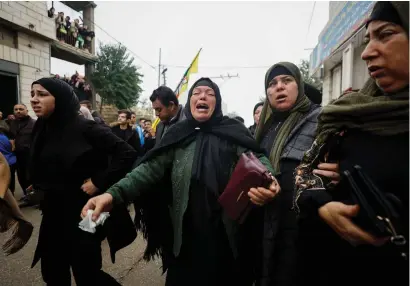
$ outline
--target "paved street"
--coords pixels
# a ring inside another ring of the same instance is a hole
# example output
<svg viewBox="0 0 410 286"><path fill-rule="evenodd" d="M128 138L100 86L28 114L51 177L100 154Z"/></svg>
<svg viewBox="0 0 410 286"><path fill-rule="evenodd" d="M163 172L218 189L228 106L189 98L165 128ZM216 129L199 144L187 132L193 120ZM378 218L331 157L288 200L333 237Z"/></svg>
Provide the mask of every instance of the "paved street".
<svg viewBox="0 0 410 286"><path fill-rule="evenodd" d="M164 286L164 276L161 276L160 261L154 261L146 264L144 261L139 261L145 248L145 244L140 235L131 245L116 254L116 263L112 265L109 255L108 245L106 241L103 242L103 269L118 280L122 285L145 286ZM3 253L0 253L0 263L1 267L0 276L0 285L7 286L45 285L41 278L40 263L37 264L35 268L31 269L30 268L38 236L38 232L41 219L41 215L39 210L32 208L25 208L22 212L28 217L35 227L33 235L27 245L19 252L6 258ZM0 245L2 245L7 237L7 234L0 234ZM17 198L21 197L20 190L17 190ZM76 285L73 281L72 285Z"/></svg>

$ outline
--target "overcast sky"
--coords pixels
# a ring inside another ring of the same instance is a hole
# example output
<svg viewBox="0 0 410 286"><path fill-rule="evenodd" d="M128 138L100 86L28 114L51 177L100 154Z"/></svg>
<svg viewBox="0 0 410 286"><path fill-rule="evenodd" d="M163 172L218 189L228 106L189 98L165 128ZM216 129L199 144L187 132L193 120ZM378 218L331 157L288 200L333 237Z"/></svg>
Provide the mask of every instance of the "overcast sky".
<svg viewBox="0 0 410 286"><path fill-rule="evenodd" d="M310 51L303 50L315 47L319 34L328 21L328 2L248 2L108 2L96 1L95 23L113 37L155 68L150 67L134 55L136 65L140 67L140 71L144 76L142 97L148 97L158 85L158 71L159 49L162 48L162 63L168 68L167 77L167 85L175 89L187 67L199 49L203 49L199 58L199 72L191 77L190 84L200 77L205 76L211 77L230 74L234 75L239 74L239 78L233 78L229 80L215 79L221 90L222 97L228 107L228 112L235 112L244 118L247 126L253 124L252 111L259 98L264 95L264 76L268 67L280 61L288 61L298 64L301 59L309 59ZM65 74L72 74L77 70L82 74L85 68L53 58L51 69L52 73ZM100 29L95 26L96 40L105 43L115 43L114 39L109 36ZM63 11L72 18L77 18L80 14L70 9L59 2L55 2L56 12ZM309 28L313 7L314 7L313 17ZM182 96L183 103L185 104L186 96Z"/></svg>

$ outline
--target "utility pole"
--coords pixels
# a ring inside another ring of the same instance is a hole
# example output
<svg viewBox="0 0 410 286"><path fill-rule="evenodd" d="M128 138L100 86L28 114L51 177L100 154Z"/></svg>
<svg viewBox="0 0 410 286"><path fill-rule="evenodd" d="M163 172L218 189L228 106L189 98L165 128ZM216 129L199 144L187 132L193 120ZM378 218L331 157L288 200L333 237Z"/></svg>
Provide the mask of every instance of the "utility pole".
<svg viewBox="0 0 410 286"><path fill-rule="evenodd" d="M239 74L234 75L230 75L229 73L226 75L222 75L218 76L208 77L211 79L215 78L219 78L225 80L225 78L229 79L234 78L239 78Z"/></svg>
<svg viewBox="0 0 410 286"><path fill-rule="evenodd" d="M161 85L161 81L160 83L161 79L161 47L159 50L159 57L158 72L158 87L162 86ZM154 109L152 110L153 114L153 118L156 118L156 113Z"/></svg>
<svg viewBox="0 0 410 286"><path fill-rule="evenodd" d="M220 87L218 88L221 88L226 82L232 78L239 78L239 74L234 75L230 75L229 72L227 75L224 75L209 77L211 79L217 79L215 78L222 79L224 82L218 86Z"/></svg>
<svg viewBox="0 0 410 286"><path fill-rule="evenodd" d="M160 83L161 79L161 47L159 50L159 57L158 72L158 88L161 85L161 81Z"/></svg>
<svg viewBox="0 0 410 286"><path fill-rule="evenodd" d="M167 68L164 67L163 72L162 70L163 80L163 85L166 86L166 76Z"/></svg>

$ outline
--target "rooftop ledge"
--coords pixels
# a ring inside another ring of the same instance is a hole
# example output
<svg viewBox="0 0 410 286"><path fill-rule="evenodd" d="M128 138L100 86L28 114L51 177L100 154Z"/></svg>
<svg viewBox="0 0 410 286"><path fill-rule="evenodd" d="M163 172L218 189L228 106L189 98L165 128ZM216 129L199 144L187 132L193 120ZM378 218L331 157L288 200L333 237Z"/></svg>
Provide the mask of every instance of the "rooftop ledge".
<svg viewBox="0 0 410 286"><path fill-rule="evenodd" d="M94 63L97 61L97 57L94 55L80 49L74 47L66 43L63 43L55 39L51 44L51 56L62 60L74 63L80 65Z"/></svg>
<svg viewBox="0 0 410 286"><path fill-rule="evenodd" d="M91 6L91 7L95 8L98 6L93 2L95 1L59 1L74 10L78 12L80 12L84 10L86 8Z"/></svg>

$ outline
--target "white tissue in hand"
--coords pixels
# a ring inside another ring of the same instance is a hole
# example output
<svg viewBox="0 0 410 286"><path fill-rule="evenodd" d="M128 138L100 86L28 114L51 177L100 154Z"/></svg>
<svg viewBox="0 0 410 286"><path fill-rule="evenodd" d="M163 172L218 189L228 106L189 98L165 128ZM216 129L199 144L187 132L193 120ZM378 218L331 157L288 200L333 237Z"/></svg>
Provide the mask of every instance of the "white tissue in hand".
<svg viewBox="0 0 410 286"><path fill-rule="evenodd" d="M99 218L94 222L92 219L93 210L88 210L87 212L87 216L83 218L83 219L79 224L79 228L83 230L91 233L95 233L96 231L96 227L99 225L103 225L105 221L109 216L109 214L108 212L104 212L100 214Z"/></svg>

